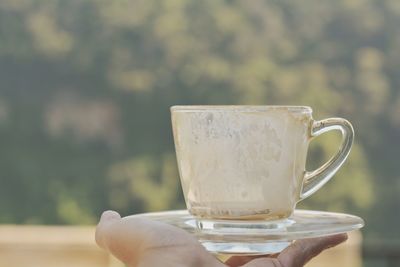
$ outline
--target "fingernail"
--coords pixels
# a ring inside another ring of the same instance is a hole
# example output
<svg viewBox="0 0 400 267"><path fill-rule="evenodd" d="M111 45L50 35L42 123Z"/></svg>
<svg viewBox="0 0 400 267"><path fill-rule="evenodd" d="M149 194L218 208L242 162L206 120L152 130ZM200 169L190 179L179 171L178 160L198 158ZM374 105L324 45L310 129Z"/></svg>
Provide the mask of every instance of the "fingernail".
<svg viewBox="0 0 400 267"><path fill-rule="evenodd" d="M108 211L104 211L101 216L100 221L109 221L119 219L121 218L120 214L118 212L110 210L106 210Z"/></svg>

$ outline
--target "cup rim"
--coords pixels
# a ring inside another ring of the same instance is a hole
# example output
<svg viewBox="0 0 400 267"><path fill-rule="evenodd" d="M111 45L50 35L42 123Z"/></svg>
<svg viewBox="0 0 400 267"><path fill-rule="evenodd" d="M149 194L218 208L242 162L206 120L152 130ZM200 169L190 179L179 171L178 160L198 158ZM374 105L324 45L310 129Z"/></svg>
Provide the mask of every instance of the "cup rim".
<svg viewBox="0 0 400 267"><path fill-rule="evenodd" d="M284 105L175 105L170 107L171 112L198 112L215 111L219 111L224 110L222 111L243 112L264 112L274 110L285 110L294 113L312 113L312 108L308 106Z"/></svg>

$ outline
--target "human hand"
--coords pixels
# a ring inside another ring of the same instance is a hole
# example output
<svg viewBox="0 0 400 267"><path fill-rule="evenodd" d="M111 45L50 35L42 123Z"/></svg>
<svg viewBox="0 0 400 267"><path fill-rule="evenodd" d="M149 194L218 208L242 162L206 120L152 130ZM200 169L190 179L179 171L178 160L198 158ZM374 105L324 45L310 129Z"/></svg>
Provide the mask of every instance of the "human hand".
<svg viewBox="0 0 400 267"><path fill-rule="evenodd" d="M107 250L130 267L228 267L300 267L324 250L344 242L347 238L347 234L342 234L325 237L300 240L295 242L278 255L270 256L239 256L231 257L227 262L223 263L218 260L211 254L199 243L195 237L181 229L160 222L154 221L144 218L134 217L122 218L117 212L111 211L106 211L102 215L96 230L96 242L102 248Z"/></svg>

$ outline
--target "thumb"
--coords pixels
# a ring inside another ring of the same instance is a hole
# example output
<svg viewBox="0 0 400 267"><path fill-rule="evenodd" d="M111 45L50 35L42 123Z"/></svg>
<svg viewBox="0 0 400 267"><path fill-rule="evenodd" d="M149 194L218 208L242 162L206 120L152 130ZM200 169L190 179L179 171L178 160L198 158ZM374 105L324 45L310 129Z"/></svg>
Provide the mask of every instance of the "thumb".
<svg viewBox="0 0 400 267"><path fill-rule="evenodd" d="M299 267L303 266L310 260L314 257L321 253L322 251L335 246L347 240L348 237L347 234L339 234L335 235L317 238L305 239L296 241L292 245L287 248L279 255L277 259L282 264L278 266L289 267Z"/></svg>
<svg viewBox="0 0 400 267"><path fill-rule="evenodd" d="M241 267L301 267L305 265L308 261L319 254L324 250L337 245L347 240L347 234L339 234L320 238L316 238L299 240L295 242L279 254L278 258L270 257L257 258L250 261ZM233 264L232 266L238 266Z"/></svg>

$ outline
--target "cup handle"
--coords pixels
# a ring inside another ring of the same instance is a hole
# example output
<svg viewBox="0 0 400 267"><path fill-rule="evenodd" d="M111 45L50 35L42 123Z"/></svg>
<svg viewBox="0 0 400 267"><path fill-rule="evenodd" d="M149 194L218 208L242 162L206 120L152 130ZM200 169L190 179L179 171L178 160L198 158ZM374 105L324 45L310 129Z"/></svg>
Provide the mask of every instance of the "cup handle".
<svg viewBox="0 0 400 267"><path fill-rule="evenodd" d="M313 121L310 135L312 139L326 132L333 130L339 130L342 134L342 140L341 145L337 153L327 162L316 170L310 172L306 171L304 177L303 188L300 196L300 200L307 198L318 190L326 183L327 183L343 164L350 152L354 137L354 131L352 126L349 121L341 118L331 118L318 121Z"/></svg>

